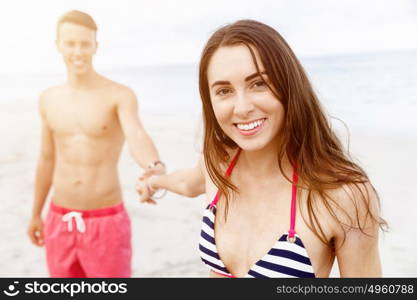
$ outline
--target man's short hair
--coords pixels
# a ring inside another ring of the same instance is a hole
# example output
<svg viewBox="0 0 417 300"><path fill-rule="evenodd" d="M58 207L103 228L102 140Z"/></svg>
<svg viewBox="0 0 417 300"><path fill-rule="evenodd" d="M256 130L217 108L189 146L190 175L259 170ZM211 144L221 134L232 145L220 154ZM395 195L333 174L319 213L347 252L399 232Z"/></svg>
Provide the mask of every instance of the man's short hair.
<svg viewBox="0 0 417 300"><path fill-rule="evenodd" d="M57 29L58 31L60 25L64 23L73 23L86 27L95 31L97 31L97 26L93 18L88 14L81 11L75 10L71 10L59 18L57 25Z"/></svg>

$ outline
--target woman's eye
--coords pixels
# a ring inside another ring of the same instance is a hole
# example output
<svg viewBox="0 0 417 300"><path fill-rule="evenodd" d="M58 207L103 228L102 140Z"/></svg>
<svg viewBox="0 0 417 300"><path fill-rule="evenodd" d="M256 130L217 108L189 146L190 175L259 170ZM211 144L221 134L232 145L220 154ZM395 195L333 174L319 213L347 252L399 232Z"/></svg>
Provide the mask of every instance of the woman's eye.
<svg viewBox="0 0 417 300"><path fill-rule="evenodd" d="M258 88L262 88L266 86L265 82L261 80L259 81L257 81L253 83L253 87Z"/></svg>
<svg viewBox="0 0 417 300"><path fill-rule="evenodd" d="M216 95L224 96L228 94L229 92L230 94L230 89L226 88L222 88L216 91Z"/></svg>

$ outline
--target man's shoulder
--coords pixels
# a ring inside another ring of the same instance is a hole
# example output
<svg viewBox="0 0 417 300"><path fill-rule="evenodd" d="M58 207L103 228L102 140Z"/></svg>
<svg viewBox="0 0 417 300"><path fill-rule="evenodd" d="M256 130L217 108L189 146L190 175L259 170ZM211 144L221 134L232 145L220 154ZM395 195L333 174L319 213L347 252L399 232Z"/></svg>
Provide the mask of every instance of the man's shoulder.
<svg viewBox="0 0 417 300"><path fill-rule="evenodd" d="M113 91L119 95L125 96L129 96L130 97L135 95L133 89L123 84L113 81L112 82L111 87Z"/></svg>
<svg viewBox="0 0 417 300"><path fill-rule="evenodd" d="M136 101L136 96L133 90L129 87L123 84L107 79L108 80L107 84L106 84L109 90L109 95L113 98L117 100L117 102L121 103L125 102Z"/></svg>
<svg viewBox="0 0 417 300"><path fill-rule="evenodd" d="M59 85L51 86L45 89L40 93L39 100L39 105L42 111L48 107L48 102L50 104L53 99L59 99L65 89L65 86L66 85L63 84Z"/></svg>
<svg viewBox="0 0 417 300"><path fill-rule="evenodd" d="M47 99L57 95L58 94L63 92L65 88L65 85L63 84L59 85L57 85L48 87L41 92L40 95L40 99Z"/></svg>

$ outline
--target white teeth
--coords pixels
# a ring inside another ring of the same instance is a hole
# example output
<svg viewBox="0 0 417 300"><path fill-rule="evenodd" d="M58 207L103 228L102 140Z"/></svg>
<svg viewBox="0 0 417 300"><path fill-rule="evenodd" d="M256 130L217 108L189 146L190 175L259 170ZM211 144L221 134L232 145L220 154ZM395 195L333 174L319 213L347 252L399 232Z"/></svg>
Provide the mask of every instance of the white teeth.
<svg viewBox="0 0 417 300"><path fill-rule="evenodd" d="M263 120L259 120L252 122L248 124L237 124L237 127L241 130L250 130L255 128L256 127L260 126L263 122Z"/></svg>

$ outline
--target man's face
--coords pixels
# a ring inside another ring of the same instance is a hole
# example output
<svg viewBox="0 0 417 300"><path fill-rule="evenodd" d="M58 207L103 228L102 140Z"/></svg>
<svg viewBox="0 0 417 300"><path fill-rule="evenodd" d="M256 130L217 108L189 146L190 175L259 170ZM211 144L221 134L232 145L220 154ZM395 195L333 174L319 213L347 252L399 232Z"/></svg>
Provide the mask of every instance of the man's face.
<svg viewBox="0 0 417 300"><path fill-rule="evenodd" d="M97 50L96 33L93 29L88 28L84 26L73 23L66 22L58 26L58 32L57 41L56 41L58 50L62 55L67 68L68 72L77 75L82 75L91 70L92 68L92 59Z"/></svg>

